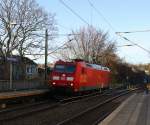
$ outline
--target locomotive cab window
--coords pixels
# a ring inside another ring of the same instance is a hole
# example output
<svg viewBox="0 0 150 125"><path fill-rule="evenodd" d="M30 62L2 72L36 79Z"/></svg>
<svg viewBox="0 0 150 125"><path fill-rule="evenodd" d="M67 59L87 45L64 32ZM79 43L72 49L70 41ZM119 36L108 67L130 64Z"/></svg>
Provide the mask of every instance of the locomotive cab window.
<svg viewBox="0 0 150 125"><path fill-rule="evenodd" d="M71 73L75 72L76 67L74 66L76 65L67 65L66 67L66 71L67 73Z"/></svg>
<svg viewBox="0 0 150 125"><path fill-rule="evenodd" d="M65 72L65 65L60 65L58 64L56 65L54 70L57 72Z"/></svg>
<svg viewBox="0 0 150 125"><path fill-rule="evenodd" d="M76 65L64 65L58 64L56 65L54 70L57 72L60 72L71 73L75 72L76 67L74 66Z"/></svg>

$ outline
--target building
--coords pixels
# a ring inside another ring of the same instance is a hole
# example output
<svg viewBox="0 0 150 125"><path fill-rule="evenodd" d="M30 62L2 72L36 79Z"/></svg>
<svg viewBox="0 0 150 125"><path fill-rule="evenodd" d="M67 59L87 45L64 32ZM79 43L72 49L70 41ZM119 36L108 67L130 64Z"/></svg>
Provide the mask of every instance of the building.
<svg viewBox="0 0 150 125"><path fill-rule="evenodd" d="M33 79L37 77L38 76L38 72L37 65L34 61L26 57L22 57L13 55L12 57L7 57L9 58L5 59L0 58L0 80L9 80L11 75L11 70L12 72L12 79L15 80L24 80Z"/></svg>

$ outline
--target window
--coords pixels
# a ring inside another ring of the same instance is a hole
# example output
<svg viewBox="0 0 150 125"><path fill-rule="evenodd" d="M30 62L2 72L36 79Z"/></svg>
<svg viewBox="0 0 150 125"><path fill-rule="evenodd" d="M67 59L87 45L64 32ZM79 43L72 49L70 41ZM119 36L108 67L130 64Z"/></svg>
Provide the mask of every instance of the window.
<svg viewBox="0 0 150 125"><path fill-rule="evenodd" d="M32 74L36 73L36 67L33 65L28 65L26 68L26 73L28 74Z"/></svg>
<svg viewBox="0 0 150 125"><path fill-rule="evenodd" d="M92 67L92 65L87 63L86 66L88 67Z"/></svg>
<svg viewBox="0 0 150 125"><path fill-rule="evenodd" d="M57 72L65 72L65 66L63 65L56 65L54 70Z"/></svg>
<svg viewBox="0 0 150 125"><path fill-rule="evenodd" d="M67 65L66 67L66 71L67 73L71 73L75 72L75 65Z"/></svg>
<svg viewBox="0 0 150 125"><path fill-rule="evenodd" d="M30 73L30 68L28 66L26 69L27 74L28 73Z"/></svg>
<svg viewBox="0 0 150 125"><path fill-rule="evenodd" d="M72 73L75 71L75 65L65 65L57 64L54 69L54 71L59 72Z"/></svg>

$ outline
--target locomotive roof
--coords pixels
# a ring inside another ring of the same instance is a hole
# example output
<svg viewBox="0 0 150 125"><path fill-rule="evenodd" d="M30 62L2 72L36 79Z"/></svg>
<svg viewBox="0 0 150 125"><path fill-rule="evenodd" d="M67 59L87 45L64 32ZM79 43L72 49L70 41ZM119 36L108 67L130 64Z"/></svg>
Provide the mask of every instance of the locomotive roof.
<svg viewBox="0 0 150 125"><path fill-rule="evenodd" d="M64 61L60 60L55 63L57 64L75 64L75 62L71 61Z"/></svg>
<svg viewBox="0 0 150 125"><path fill-rule="evenodd" d="M106 67L99 65L95 64L91 64L87 63L87 66L89 66L98 70L102 70L109 71L111 70L107 67Z"/></svg>
<svg viewBox="0 0 150 125"><path fill-rule="evenodd" d="M87 66L90 67L91 67L98 70L110 71L111 70L107 67L103 67L105 66L94 64L87 63L86 62L82 60L68 61L64 61L60 60L55 63L60 64L76 64L78 62L82 62L86 63Z"/></svg>

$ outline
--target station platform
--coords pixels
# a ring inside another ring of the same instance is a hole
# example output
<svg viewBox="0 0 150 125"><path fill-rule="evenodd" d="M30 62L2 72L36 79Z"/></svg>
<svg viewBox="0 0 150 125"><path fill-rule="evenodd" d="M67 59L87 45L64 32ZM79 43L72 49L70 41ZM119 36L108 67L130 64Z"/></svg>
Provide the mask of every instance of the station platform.
<svg viewBox="0 0 150 125"><path fill-rule="evenodd" d="M141 93L137 93L131 96L125 101L115 110L107 117L100 123L97 125L150 125L150 94Z"/></svg>
<svg viewBox="0 0 150 125"><path fill-rule="evenodd" d="M43 94L49 92L49 89L32 89L30 90L23 90L17 91L3 92L0 93L0 100L4 100L16 98L23 97L31 96Z"/></svg>

